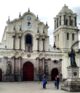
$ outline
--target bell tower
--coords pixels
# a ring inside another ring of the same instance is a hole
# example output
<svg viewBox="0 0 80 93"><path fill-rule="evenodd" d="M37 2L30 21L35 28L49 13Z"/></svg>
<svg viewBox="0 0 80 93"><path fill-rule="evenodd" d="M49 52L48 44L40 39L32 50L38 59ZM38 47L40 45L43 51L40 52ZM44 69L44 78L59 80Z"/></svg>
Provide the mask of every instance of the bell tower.
<svg viewBox="0 0 80 93"><path fill-rule="evenodd" d="M77 20L77 16L74 12L73 14L73 11L68 8L68 6L64 5L60 12L59 12L57 16L56 14L56 17L54 19L54 39L56 47L62 49L63 50L70 49L73 44L77 41L78 41L78 33Z"/></svg>

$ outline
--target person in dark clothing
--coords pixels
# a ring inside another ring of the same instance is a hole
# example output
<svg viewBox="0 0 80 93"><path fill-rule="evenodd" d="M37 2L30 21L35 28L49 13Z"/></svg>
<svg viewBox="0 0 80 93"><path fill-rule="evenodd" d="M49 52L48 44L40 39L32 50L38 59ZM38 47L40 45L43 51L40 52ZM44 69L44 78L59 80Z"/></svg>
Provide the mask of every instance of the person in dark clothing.
<svg viewBox="0 0 80 93"><path fill-rule="evenodd" d="M43 81L42 79L43 88L46 89L47 80L45 75L43 75Z"/></svg>
<svg viewBox="0 0 80 93"><path fill-rule="evenodd" d="M56 86L58 90L59 88L59 81L60 83L59 75L57 75L56 78Z"/></svg>
<svg viewBox="0 0 80 93"><path fill-rule="evenodd" d="M56 86L56 76L54 82L55 88Z"/></svg>

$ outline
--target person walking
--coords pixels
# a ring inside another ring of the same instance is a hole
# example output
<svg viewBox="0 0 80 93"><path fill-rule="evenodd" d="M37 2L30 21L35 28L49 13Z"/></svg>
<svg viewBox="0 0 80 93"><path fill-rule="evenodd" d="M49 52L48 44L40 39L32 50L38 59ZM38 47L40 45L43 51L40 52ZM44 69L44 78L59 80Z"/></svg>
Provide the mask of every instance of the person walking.
<svg viewBox="0 0 80 93"><path fill-rule="evenodd" d="M44 73L42 81L43 87L43 89L46 89L47 79L45 74Z"/></svg>

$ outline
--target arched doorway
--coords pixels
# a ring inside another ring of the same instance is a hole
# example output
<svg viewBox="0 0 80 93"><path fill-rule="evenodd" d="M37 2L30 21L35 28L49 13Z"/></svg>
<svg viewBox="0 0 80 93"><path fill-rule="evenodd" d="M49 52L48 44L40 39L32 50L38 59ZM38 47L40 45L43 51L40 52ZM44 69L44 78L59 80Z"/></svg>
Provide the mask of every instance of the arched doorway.
<svg viewBox="0 0 80 93"><path fill-rule="evenodd" d="M53 68L51 72L51 80L55 80L55 78L59 73L57 68Z"/></svg>
<svg viewBox="0 0 80 93"><path fill-rule="evenodd" d="M34 67L32 63L30 62L26 62L25 64L24 62L23 69L23 81L33 81L34 79Z"/></svg>
<svg viewBox="0 0 80 93"><path fill-rule="evenodd" d="M32 50L32 35L31 34L27 34L25 37L25 49L27 52L31 52Z"/></svg>
<svg viewBox="0 0 80 93"><path fill-rule="evenodd" d="M0 68L0 81L2 81L2 70Z"/></svg>

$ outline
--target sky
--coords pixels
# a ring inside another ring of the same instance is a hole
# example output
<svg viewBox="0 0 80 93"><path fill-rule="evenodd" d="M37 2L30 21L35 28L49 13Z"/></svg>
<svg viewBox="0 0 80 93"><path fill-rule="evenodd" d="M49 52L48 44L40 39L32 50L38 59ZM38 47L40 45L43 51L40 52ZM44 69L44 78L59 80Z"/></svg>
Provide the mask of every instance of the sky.
<svg viewBox="0 0 80 93"><path fill-rule="evenodd" d="M50 39L50 44L53 45L53 39L54 23L54 17L57 15L64 5L65 4L76 13L77 13L78 19L78 24L80 24L79 20L80 18L80 0L1 0L0 5L0 42L1 42L4 30L6 25L7 25L6 23L8 19L9 16L11 21L12 20L19 17L19 13L21 13L21 15L22 15L30 9L30 11L34 13L37 17L37 14L39 18L42 22L46 23L47 22L49 26L49 30L48 28Z"/></svg>

